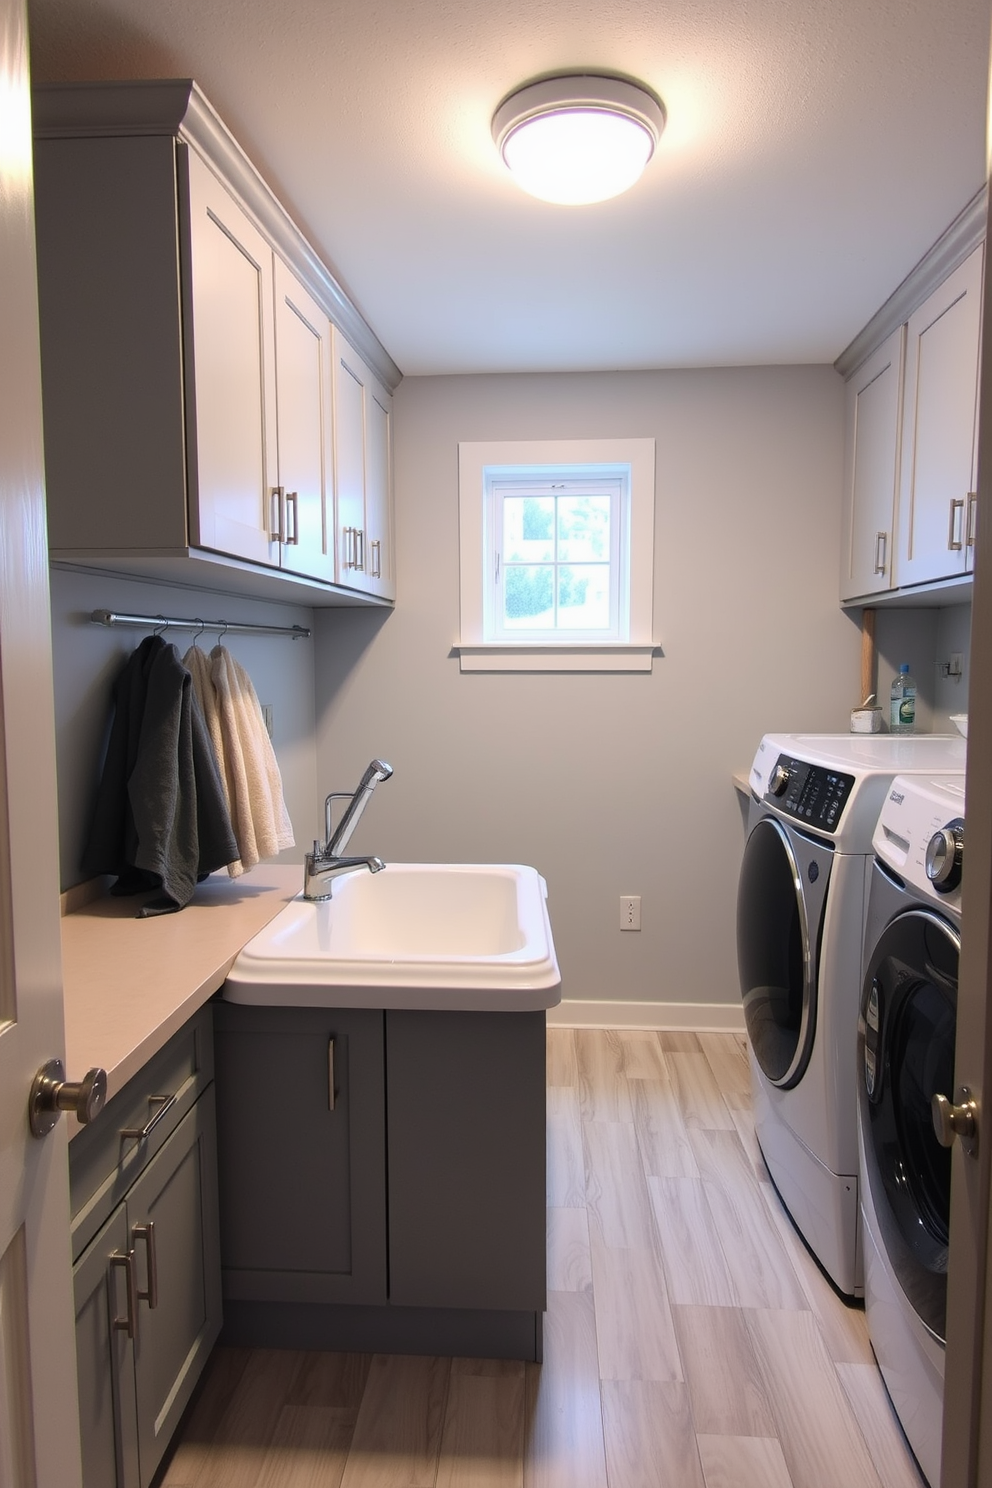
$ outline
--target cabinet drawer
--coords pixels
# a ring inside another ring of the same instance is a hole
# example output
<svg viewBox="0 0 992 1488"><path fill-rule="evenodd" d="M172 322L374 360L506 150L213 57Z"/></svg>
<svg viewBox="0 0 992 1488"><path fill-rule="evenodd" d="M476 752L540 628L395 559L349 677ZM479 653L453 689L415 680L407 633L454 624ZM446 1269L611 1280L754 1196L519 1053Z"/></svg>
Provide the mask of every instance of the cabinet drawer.
<svg viewBox="0 0 992 1488"><path fill-rule="evenodd" d="M73 1259L77 1258L214 1077L211 1009L205 1008L192 1018L106 1106L97 1119L72 1139L69 1151Z"/></svg>

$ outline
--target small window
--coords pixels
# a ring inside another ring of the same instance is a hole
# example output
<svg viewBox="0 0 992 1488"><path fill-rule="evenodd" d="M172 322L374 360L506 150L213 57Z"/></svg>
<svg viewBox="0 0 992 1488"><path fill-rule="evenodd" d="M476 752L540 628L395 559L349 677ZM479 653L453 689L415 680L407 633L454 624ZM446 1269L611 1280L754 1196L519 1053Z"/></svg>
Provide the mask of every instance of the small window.
<svg viewBox="0 0 992 1488"><path fill-rule="evenodd" d="M457 646L463 670L650 670L654 643L651 631L653 559L654 440L611 440L460 444L461 636Z"/></svg>

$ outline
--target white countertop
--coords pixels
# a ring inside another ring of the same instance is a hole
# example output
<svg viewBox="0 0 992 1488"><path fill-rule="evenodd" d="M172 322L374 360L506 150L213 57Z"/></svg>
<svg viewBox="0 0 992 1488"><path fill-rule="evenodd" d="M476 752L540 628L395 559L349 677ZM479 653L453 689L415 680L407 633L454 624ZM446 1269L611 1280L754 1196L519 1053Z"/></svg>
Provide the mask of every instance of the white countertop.
<svg viewBox="0 0 992 1488"><path fill-rule="evenodd" d="M135 917L141 897L115 898L104 895L65 915L61 922L65 1019L66 1068L70 1079L77 1080L93 1065L106 1069L109 1100L222 985L234 960L246 942L269 922L302 888L301 865L262 865L237 880L217 872L197 887L191 903L179 912L140 920ZM69 1136L81 1129L73 1117Z"/></svg>

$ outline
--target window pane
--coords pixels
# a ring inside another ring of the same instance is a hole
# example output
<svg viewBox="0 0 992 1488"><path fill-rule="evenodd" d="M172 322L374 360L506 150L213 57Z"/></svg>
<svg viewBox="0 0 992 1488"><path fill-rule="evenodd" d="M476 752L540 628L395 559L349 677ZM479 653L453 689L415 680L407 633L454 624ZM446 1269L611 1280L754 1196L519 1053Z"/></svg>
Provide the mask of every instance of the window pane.
<svg viewBox="0 0 992 1488"><path fill-rule="evenodd" d="M553 497L505 497L503 501L503 552L504 562L538 563L551 561L554 556L554 535L555 503Z"/></svg>
<svg viewBox="0 0 992 1488"><path fill-rule="evenodd" d="M572 564L559 567L558 623L559 629L610 629L609 565Z"/></svg>
<svg viewBox="0 0 992 1488"><path fill-rule="evenodd" d="M610 556L610 497L606 495L590 496L562 496L558 501L559 540L558 559L563 562L608 561Z"/></svg>
<svg viewBox="0 0 992 1488"><path fill-rule="evenodd" d="M504 569L504 625L508 628L554 628L554 568L550 566L513 566Z"/></svg>

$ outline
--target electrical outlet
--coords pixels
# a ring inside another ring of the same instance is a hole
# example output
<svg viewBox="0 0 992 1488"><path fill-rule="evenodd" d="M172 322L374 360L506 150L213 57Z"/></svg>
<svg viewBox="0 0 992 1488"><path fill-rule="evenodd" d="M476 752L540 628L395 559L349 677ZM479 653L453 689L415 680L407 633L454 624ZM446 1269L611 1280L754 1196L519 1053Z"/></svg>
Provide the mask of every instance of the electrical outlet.
<svg viewBox="0 0 992 1488"><path fill-rule="evenodd" d="M273 739L274 715L274 706L271 704L260 704L264 724L269 738Z"/></svg>
<svg viewBox="0 0 992 1488"><path fill-rule="evenodd" d="M620 928L624 931L639 931L641 927L641 897L637 895L626 895L620 897Z"/></svg>

